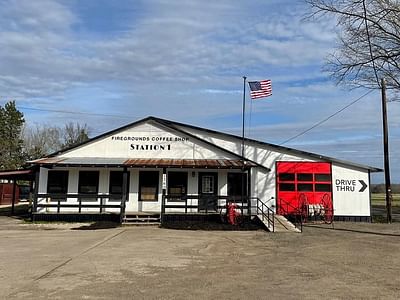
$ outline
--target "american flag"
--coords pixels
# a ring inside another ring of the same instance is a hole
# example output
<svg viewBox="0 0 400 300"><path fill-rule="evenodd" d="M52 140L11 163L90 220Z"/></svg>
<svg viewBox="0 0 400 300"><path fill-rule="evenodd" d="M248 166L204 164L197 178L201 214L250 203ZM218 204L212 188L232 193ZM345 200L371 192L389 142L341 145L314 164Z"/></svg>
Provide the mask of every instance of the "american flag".
<svg viewBox="0 0 400 300"><path fill-rule="evenodd" d="M271 96L272 94L272 85L271 80L260 80L262 81L257 81L249 82L250 92L251 99L256 99Z"/></svg>

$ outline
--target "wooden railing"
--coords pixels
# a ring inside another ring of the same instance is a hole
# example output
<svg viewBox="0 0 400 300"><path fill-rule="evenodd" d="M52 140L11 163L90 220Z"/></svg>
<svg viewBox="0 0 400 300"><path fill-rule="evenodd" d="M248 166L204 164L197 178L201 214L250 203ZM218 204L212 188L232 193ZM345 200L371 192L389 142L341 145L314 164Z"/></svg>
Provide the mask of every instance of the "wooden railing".
<svg viewBox="0 0 400 300"><path fill-rule="evenodd" d="M204 213L206 214L219 212L226 208L226 203L231 202L236 203L243 214L244 210L250 209L249 202L248 204L249 197L244 197L212 195L163 195L162 199L161 214L168 213L167 209L182 209L178 212L186 213Z"/></svg>
<svg viewBox="0 0 400 300"><path fill-rule="evenodd" d="M87 194L38 194L33 204L32 212L35 213L41 208L57 208L54 212L61 213L63 208L76 208L78 213L82 213L82 208L92 208L98 210L99 214L107 212L107 209L112 208L117 208L121 210L119 212L122 216L125 211L125 201L123 201L121 195L109 195ZM106 199L112 200L117 202L114 204L106 203ZM66 201L69 199L77 199L77 203L73 203ZM44 200L37 201L40 199L46 199ZM76 212L75 210L72 212Z"/></svg>
<svg viewBox="0 0 400 300"><path fill-rule="evenodd" d="M208 214L213 213L226 214L226 207L227 203L235 203L240 211L242 216L246 215L251 216L261 215L263 223L265 220L267 224L274 232L274 211L258 198L256 197L249 197L210 195L211 196L201 195L164 195L162 199L161 214L161 222L163 222L163 216L168 213L187 214ZM167 211L170 209L179 209L176 211Z"/></svg>

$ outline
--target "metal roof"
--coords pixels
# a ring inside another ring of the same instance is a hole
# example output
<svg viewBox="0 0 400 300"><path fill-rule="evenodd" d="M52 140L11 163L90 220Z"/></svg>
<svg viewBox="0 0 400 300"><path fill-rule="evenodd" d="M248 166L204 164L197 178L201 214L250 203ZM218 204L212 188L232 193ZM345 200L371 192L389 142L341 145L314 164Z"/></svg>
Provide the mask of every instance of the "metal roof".
<svg viewBox="0 0 400 300"><path fill-rule="evenodd" d="M296 149L274 144L248 138L245 138L246 143L252 143L264 146L284 152L291 153L295 155L303 156L307 156L314 159L335 163L347 166L350 166L363 169L368 170L372 172L383 172L383 169L367 165L361 164L339 159L306 151ZM243 138L236 135L221 132L205 128L203 128L191 125L168 120L154 117L149 117L141 121L144 121L150 119L164 124L164 125L176 130L180 130L183 132L187 132L181 127L184 127L209 133L212 134L223 136L239 140Z"/></svg>
<svg viewBox="0 0 400 300"><path fill-rule="evenodd" d="M150 116L149 117L139 120L121 127L105 133L91 139L82 143L49 155L45 160L49 159L53 157L57 158L57 155L67 152L78 147L111 135L141 123L151 121L187 135L232 155L240 159L240 155L239 155L201 138L196 136L185 130L186 128L198 130L212 134L228 137L240 141L242 138L238 136L209 129L199 127L191 125L168 120ZM270 148L283 152L290 153L294 155L310 157L310 158L339 164L363 169L373 172L382 172L383 170L379 168L338 159L327 156L305 151L287 147L247 138L245 138L246 143L251 143ZM255 164L260 167L270 171L270 169L252 160L247 159L247 161ZM35 164L41 164L41 159L29 162Z"/></svg>
<svg viewBox="0 0 400 300"><path fill-rule="evenodd" d="M225 169L239 169L243 167L255 167L256 165L251 162L245 162L245 164L240 160L214 159L128 159L124 164L128 166L147 167L147 166L156 167L164 167L187 168L202 168Z"/></svg>
<svg viewBox="0 0 400 300"><path fill-rule="evenodd" d="M50 158L41 159L34 161L36 164L43 165L68 166L90 166L94 167L98 166L121 167L123 166L128 167L152 167L159 168L163 167L176 168L199 168L222 169L241 169L243 166L243 162L238 159L233 160L225 159L137 159L115 158L101 158L95 157L91 158L85 157L75 157L71 158L54 157ZM254 167L257 165L252 162L245 161L244 167Z"/></svg>
<svg viewBox="0 0 400 300"><path fill-rule="evenodd" d="M25 170L13 170L1 171L0 174L0 179L11 179L28 180L32 179L34 172L35 171L31 169L27 169Z"/></svg>

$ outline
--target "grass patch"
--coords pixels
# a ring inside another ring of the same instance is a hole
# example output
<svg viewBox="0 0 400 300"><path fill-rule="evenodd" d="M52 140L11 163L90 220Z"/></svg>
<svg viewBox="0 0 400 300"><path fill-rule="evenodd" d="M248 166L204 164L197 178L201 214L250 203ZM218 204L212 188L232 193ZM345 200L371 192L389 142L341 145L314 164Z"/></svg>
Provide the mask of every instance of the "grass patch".
<svg viewBox="0 0 400 300"><path fill-rule="evenodd" d="M383 193L375 193L371 194L372 198L371 196L372 205L386 205L386 195ZM392 194L392 206L400 206L400 194Z"/></svg>
<svg viewBox="0 0 400 300"><path fill-rule="evenodd" d="M372 223L387 223L387 219L386 216L380 215L373 215L372 218Z"/></svg>

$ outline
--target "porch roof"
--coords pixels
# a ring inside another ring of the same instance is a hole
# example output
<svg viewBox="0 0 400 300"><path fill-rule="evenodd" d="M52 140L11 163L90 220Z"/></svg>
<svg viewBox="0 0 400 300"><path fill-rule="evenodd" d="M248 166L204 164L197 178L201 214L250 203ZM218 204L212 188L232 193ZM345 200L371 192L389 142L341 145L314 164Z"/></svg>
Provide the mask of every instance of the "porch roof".
<svg viewBox="0 0 400 300"><path fill-rule="evenodd" d="M30 169L24 169L20 170L9 170L1 171L0 174L0 179L17 180L32 180L34 176L34 170Z"/></svg>
<svg viewBox="0 0 400 300"><path fill-rule="evenodd" d="M125 161L125 165L131 166L144 167L150 166L151 167L164 167L187 168L200 168L233 169L239 169L243 167L253 167L257 166L253 163L248 161L243 164L243 160L213 159L132 159Z"/></svg>
<svg viewBox="0 0 400 300"><path fill-rule="evenodd" d="M41 159L30 162L43 166L60 166L105 167L137 167L144 168L148 167L155 168L197 168L202 169L206 168L211 169L236 169L256 167L255 163L248 161L243 162L242 160L238 159L152 159L147 159L143 158L137 159L115 158L102 158L94 157L90 158L86 157L75 157L71 158L59 157L52 157L50 158Z"/></svg>

